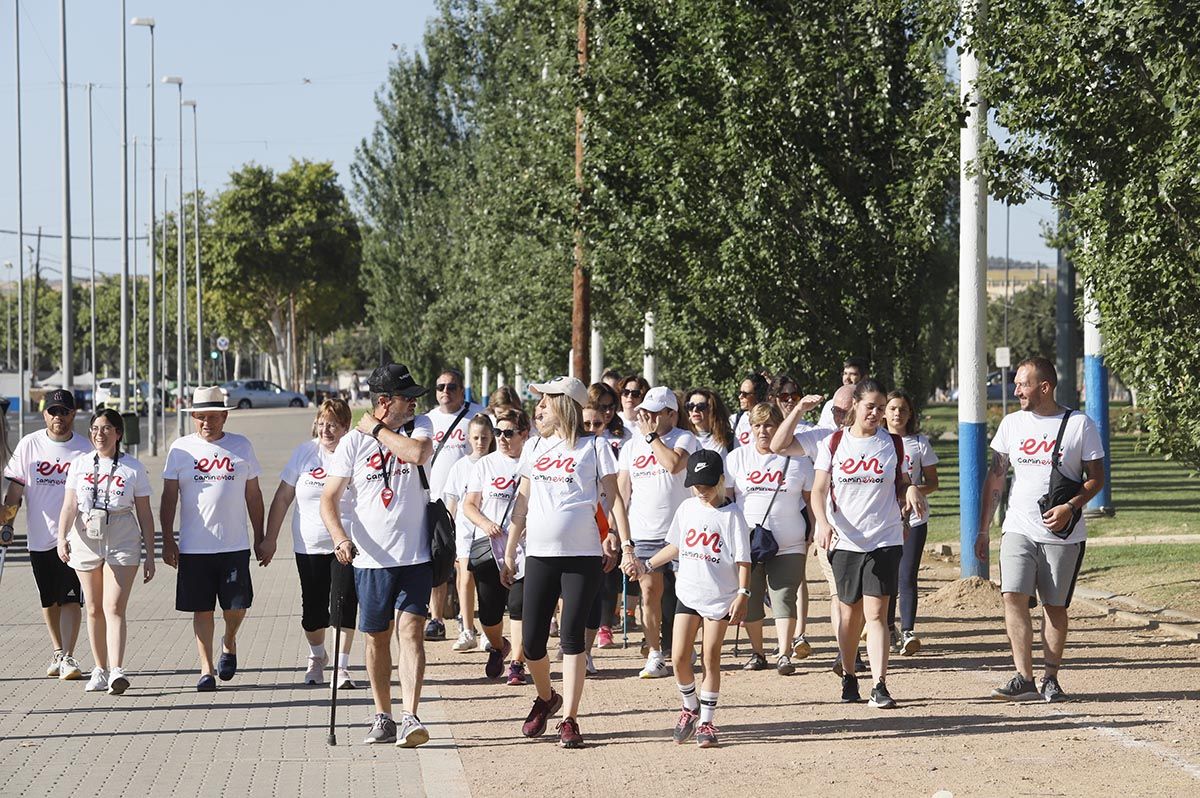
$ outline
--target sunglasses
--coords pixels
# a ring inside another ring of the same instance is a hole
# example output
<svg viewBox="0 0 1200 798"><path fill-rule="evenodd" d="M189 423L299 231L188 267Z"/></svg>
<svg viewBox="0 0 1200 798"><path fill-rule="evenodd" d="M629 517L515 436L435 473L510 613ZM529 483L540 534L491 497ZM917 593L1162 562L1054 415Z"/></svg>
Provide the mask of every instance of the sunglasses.
<svg viewBox="0 0 1200 798"><path fill-rule="evenodd" d="M460 386L456 383L440 383L435 385L436 391L441 392L450 392L457 391Z"/></svg>
<svg viewBox="0 0 1200 798"><path fill-rule="evenodd" d="M67 408L59 406L58 406L47 409L47 413L54 417L64 417L70 415L73 411Z"/></svg>
<svg viewBox="0 0 1200 798"><path fill-rule="evenodd" d="M513 429L494 429L494 433L497 438L512 439L517 434L517 430Z"/></svg>
<svg viewBox="0 0 1200 798"><path fill-rule="evenodd" d="M742 398L753 397L756 395L753 391L748 392L738 390L738 396Z"/></svg>
<svg viewBox="0 0 1200 798"><path fill-rule="evenodd" d="M639 398L643 395L641 391L637 389L626 389L622 391L622 395L626 397Z"/></svg>
<svg viewBox="0 0 1200 798"><path fill-rule="evenodd" d="M607 403L603 404L598 404L596 407L597 411L606 413L615 411L614 405L611 403Z"/></svg>
<svg viewBox="0 0 1200 798"><path fill-rule="evenodd" d="M777 393L777 399L783 402L794 402L800 399L801 395L798 393Z"/></svg>
<svg viewBox="0 0 1200 798"><path fill-rule="evenodd" d="M685 408L687 412L708 413L710 406L708 402L699 402L697 403L686 403Z"/></svg>
<svg viewBox="0 0 1200 798"><path fill-rule="evenodd" d="M586 429L603 429L605 426L604 422L600 420L593 421L584 421L582 426Z"/></svg>

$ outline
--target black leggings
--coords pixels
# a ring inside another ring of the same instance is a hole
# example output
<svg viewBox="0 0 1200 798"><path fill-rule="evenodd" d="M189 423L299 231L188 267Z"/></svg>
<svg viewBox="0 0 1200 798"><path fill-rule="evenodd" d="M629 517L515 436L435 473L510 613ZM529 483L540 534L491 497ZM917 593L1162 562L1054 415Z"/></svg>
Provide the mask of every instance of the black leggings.
<svg viewBox="0 0 1200 798"><path fill-rule="evenodd" d="M620 602L620 595L622 588L622 574L619 568L615 568L603 576L600 592L600 616L598 626L609 626L613 624Z"/></svg>
<svg viewBox="0 0 1200 798"><path fill-rule="evenodd" d="M525 619L523 645L527 660L537 661L546 657L550 622L560 596L563 604L560 626L560 645L566 656L585 652L584 632L586 619L591 609L602 579L602 562L600 556L544 557L527 556L525 561L524 594Z"/></svg>
<svg viewBox="0 0 1200 798"><path fill-rule="evenodd" d="M910 631L914 629L917 606L917 589L918 573L927 537L927 524L921 524L911 528L904 544L899 570L899 602L901 618L900 629ZM897 596L893 595L889 603L888 620L889 626L895 626L896 620Z"/></svg>
<svg viewBox="0 0 1200 798"><path fill-rule="evenodd" d="M341 600L339 627L354 630L357 611L357 600L352 567L339 563L334 554L307 554L296 552L295 560L301 583L302 617L302 628L307 632L313 632L330 627L331 608L337 608L339 595Z"/></svg>
<svg viewBox="0 0 1200 798"><path fill-rule="evenodd" d="M478 598L478 613L481 625L485 627L490 627L501 623L505 609L509 602L509 589L504 587L500 580L499 569L494 559L489 558L485 564L472 569Z"/></svg>

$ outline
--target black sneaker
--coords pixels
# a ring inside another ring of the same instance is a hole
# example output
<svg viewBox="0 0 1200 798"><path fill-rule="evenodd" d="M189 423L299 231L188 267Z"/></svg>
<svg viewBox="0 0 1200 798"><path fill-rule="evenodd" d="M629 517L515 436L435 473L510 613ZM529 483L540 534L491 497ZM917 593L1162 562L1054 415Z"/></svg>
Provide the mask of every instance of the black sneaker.
<svg viewBox="0 0 1200 798"><path fill-rule="evenodd" d="M868 671L869 667L862 657L861 652L857 652L855 662L855 672L858 673Z"/></svg>
<svg viewBox="0 0 1200 798"><path fill-rule="evenodd" d="M759 653L752 653L743 668L743 670L750 671L759 671L767 669L769 665L764 655Z"/></svg>
<svg viewBox="0 0 1200 798"><path fill-rule="evenodd" d="M442 621L431 618L427 622L424 631L424 638L428 641L437 641L446 639L446 634L445 625Z"/></svg>
<svg viewBox="0 0 1200 798"><path fill-rule="evenodd" d="M999 700L1018 701L1045 700L1043 694L1038 691L1037 687L1032 679L1026 680L1018 673L1006 684L991 691L991 697Z"/></svg>
<svg viewBox="0 0 1200 798"><path fill-rule="evenodd" d="M1046 676L1041 680L1040 693L1042 698L1047 702L1059 702L1068 700L1068 696L1064 692L1055 676Z"/></svg>
<svg viewBox="0 0 1200 798"><path fill-rule="evenodd" d="M890 695L884 682L882 680L876 684L871 693L869 701L870 706L881 709L891 709L897 706L896 702Z"/></svg>
<svg viewBox="0 0 1200 798"><path fill-rule="evenodd" d="M861 698L858 686L858 680L856 676L847 674L842 676L842 692L841 701L845 703L856 703L861 701Z"/></svg>

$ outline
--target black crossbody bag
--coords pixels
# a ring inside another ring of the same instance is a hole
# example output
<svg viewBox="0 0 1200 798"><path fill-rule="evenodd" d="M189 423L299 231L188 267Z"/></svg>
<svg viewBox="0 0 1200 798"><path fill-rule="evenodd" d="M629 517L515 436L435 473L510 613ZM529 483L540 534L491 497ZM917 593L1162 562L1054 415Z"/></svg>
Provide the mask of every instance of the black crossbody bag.
<svg viewBox="0 0 1200 798"><path fill-rule="evenodd" d="M1061 447L1068 420L1073 411L1064 407L1064 416L1060 425L1051 457L1051 471L1048 490L1038 501L1038 507L1043 515L1055 506L1066 504L1073 498L1079 494L1084 482L1071 479L1060 470L1061 462ZM1082 515L1082 509L1072 506L1072 518L1062 530L1052 532L1057 538L1066 539L1071 535Z"/></svg>
<svg viewBox="0 0 1200 798"><path fill-rule="evenodd" d="M750 546L751 560L752 564L765 563L778 554L779 546L771 530L764 526L782 486L790 460L790 456L785 459L780 481L772 495L771 500L761 522L754 526L750 534Z"/></svg>

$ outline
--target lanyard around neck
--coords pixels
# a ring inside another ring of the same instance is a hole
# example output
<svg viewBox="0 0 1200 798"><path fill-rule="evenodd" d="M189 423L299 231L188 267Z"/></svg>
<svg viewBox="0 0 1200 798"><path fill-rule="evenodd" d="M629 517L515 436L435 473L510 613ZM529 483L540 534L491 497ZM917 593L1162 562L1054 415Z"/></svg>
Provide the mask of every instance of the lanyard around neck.
<svg viewBox="0 0 1200 798"><path fill-rule="evenodd" d="M119 448L114 454L110 474L105 486L104 504L105 518L106 524L109 520L111 486L114 481L120 455ZM94 455L93 481L92 479L93 488L92 505L91 509L98 509L97 504L99 489L99 454L97 451Z"/></svg>

